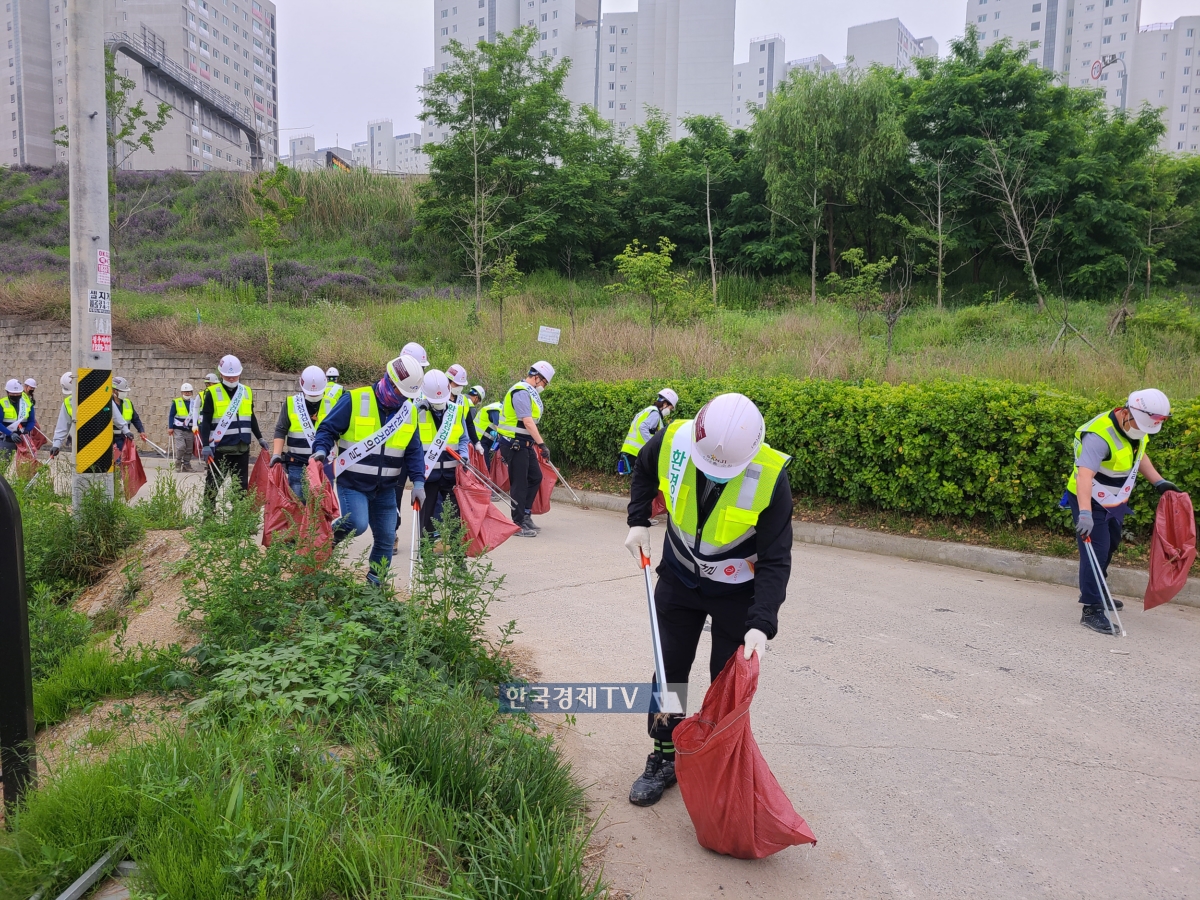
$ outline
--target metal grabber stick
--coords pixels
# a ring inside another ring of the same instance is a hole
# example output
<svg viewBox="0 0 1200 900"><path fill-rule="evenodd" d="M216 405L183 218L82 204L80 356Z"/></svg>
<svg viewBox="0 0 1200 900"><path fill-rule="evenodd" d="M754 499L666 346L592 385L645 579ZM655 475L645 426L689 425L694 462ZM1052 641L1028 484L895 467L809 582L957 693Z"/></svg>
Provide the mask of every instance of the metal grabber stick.
<svg viewBox="0 0 1200 900"><path fill-rule="evenodd" d="M660 634L657 618L649 557L642 553L640 563L643 571L647 596L656 676L658 690L654 695L660 713L683 715L682 705L677 694L668 688L662 651Z"/></svg>
<svg viewBox="0 0 1200 900"><path fill-rule="evenodd" d="M414 499L412 502L413 524L411 543L409 581L411 587L415 570L415 565L419 551L419 532L420 502Z"/></svg>
<svg viewBox="0 0 1200 900"><path fill-rule="evenodd" d="M577 504L583 505L583 501L572 488L555 465L549 459L545 459L545 461L555 473L557 478L571 494Z"/></svg>
<svg viewBox="0 0 1200 900"><path fill-rule="evenodd" d="M487 488L497 495L511 507L516 505L509 494L499 487L488 475L481 471L451 448L447 447L447 451L481 482Z"/></svg>
<svg viewBox="0 0 1200 900"><path fill-rule="evenodd" d="M1119 627L1121 637L1127 636L1116 607L1116 602L1111 593L1098 562L1089 534L1084 539L1086 549L1097 584L1101 591L1102 602L1105 613L1114 634ZM1115 626L1111 620L1115 619Z"/></svg>

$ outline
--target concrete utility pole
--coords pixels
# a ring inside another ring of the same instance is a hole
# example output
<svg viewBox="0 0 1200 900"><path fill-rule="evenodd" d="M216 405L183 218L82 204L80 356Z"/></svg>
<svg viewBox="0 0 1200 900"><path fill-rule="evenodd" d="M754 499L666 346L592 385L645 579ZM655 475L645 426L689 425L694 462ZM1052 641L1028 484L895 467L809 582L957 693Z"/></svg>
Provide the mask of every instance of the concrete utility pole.
<svg viewBox="0 0 1200 900"><path fill-rule="evenodd" d="M72 497L77 510L84 492L93 484L102 483L109 498L113 493L112 368L111 287L107 157L107 125L103 29L103 4L89 0L75 0L68 13L68 115L71 278L72 365L75 375L74 423L73 436L76 460Z"/></svg>

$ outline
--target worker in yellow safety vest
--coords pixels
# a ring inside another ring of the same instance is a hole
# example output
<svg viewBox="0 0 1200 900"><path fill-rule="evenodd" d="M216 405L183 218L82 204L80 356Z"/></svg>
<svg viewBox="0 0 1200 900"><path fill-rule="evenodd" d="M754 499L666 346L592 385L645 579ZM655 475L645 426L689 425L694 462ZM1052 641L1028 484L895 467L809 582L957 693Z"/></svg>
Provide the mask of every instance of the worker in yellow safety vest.
<svg viewBox="0 0 1200 900"><path fill-rule="evenodd" d="M317 429L325 417L330 406L328 402L328 376L316 365L305 367L299 379L300 392L289 396L284 400L274 431L272 456L270 462L272 466L285 464L289 485L297 497L306 499L305 471L311 455Z"/></svg>
<svg viewBox="0 0 1200 900"><path fill-rule="evenodd" d="M519 536L536 537L540 529L532 522L532 506L542 480L540 459L549 460L550 455L537 424L543 413L544 405L541 393L555 375L554 367L547 361L538 361L531 366L525 379L514 384L505 395L497 428L499 451L509 471L512 520L520 527Z"/></svg>
<svg viewBox="0 0 1200 900"><path fill-rule="evenodd" d="M677 696L683 710L691 666L707 618L711 618L710 678L715 679L735 652L764 654L777 629L779 609L784 600L791 570L792 500L786 466L790 458L766 445L764 419L752 401L740 394L722 394L705 405L693 420L677 421L659 431L643 446L634 463L627 521L630 528L625 544L640 564L648 565L652 554L649 529L652 504L660 490L665 498L669 518L654 598L667 690ZM647 728L654 745L644 770L631 787L630 802L641 806L653 805L676 780L673 732L682 714L650 714Z"/></svg>
<svg viewBox="0 0 1200 900"><path fill-rule="evenodd" d="M678 405L678 394L670 388L665 388L659 392L654 404L642 410L634 417L620 451L617 466L618 474L625 475L632 473L633 463L642 448L658 430L666 425L666 420Z"/></svg>

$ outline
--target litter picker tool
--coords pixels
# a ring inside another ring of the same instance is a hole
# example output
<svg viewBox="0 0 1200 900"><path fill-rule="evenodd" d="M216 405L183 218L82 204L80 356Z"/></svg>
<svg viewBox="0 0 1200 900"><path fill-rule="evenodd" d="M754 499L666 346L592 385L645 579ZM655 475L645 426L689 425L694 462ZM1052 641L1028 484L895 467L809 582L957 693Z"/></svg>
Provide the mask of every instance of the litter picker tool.
<svg viewBox="0 0 1200 900"><path fill-rule="evenodd" d="M170 459L170 456L166 450L147 438L145 438L145 442L160 454L163 458Z"/></svg>
<svg viewBox="0 0 1200 900"><path fill-rule="evenodd" d="M556 475L558 481L562 483L573 497L576 503L583 507L584 503L577 493L573 490L560 471L548 458L542 457L548 466L549 465Z"/></svg>
<svg viewBox="0 0 1200 900"><path fill-rule="evenodd" d="M1089 535L1084 538L1084 542L1094 576L1101 592L1103 607L1114 635L1119 631L1122 637L1127 636L1116 607L1116 602L1112 596L1099 564Z"/></svg>
<svg viewBox="0 0 1200 900"><path fill-rule="evenodd" d="M415 570L415 566L419 550L419 534L420 502L414 499L412 503L413 519L413 524L410 555L410 564L409 579L410 585L412 584Z"/></svg>
<svg viewBox="0 0 1200 900"><path fill-rule="evenodd" d="M482 472L461 456L451 448L447 448L448 452L456 459L483 484L500 497L511 507L516 505L510 495L503 490L492 480L488 474Z"/></svg>
<svg viewBox="0 0 1200 900"><path fill-rule="evenodd" d="M677 694L668 689L662 652L660 634L657 619L649 558L643 553L640 561L644 576L651 630L655 669L658 690L653 694L657 704L658 712L668 714L683 714L683 709Z"/></svg>

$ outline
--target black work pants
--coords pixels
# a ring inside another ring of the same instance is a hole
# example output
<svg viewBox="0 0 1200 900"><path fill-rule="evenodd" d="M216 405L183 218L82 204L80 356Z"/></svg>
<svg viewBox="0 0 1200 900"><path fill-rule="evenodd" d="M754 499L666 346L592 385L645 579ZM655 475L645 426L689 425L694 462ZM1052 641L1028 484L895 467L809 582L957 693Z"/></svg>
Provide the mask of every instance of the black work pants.
<svg viewBox="0 0 1200 900"><path fill-rule="evenodd" d="M425 483L426 500L421 510L421 528L426 534L434 535L437 530L434 522L442 516L445 502L454 500L453 492L456 485L457 467L442 468L433 467Z"/></svg>
<svg viewBox="0 0 1200 900"><path fill-rule="evenodd" d="M753 601L752 593L730 597L711 598L702 596L698 590L687 588L668 573L661 572L655 591L655 604L667 682L674 687L686 709L686 688L706 618L711 616L710 680L715 680L728 661L744 641L748 612ZM674 729L684 717L680 715L671 715L656 723L661 718L652 713L648 715L648 733L653 740L671 741Z"/></svg>
<svg viewBox="0 0 1200 900"><path fill-rule="evenodd" d="M204 492L204 502L210 508L215 502L221 481L226 478L233 478L243 491L247 490L249 469L249 448L240 452L232 453L216 452L212 464L207 467L207 474Z"/></svg>
<svg viewBox="0 0 1200 900"><path fill-rule="evenodd" d="M519 524L529 515L543 477L536 447L532 439L519 437L502 445L501 454L509 470L510 492L513 501L512 520Z"/></svg>

